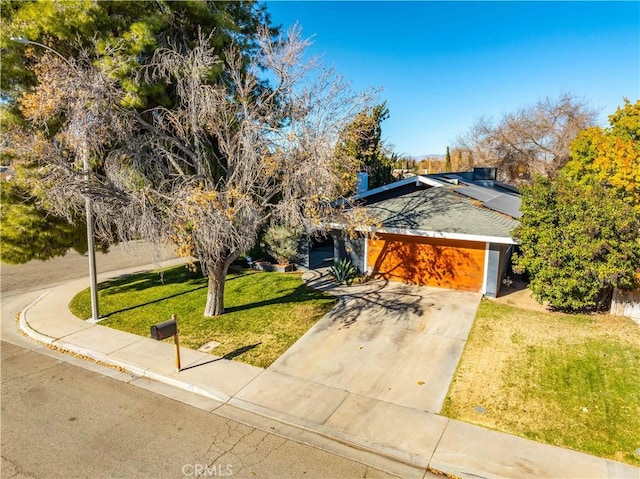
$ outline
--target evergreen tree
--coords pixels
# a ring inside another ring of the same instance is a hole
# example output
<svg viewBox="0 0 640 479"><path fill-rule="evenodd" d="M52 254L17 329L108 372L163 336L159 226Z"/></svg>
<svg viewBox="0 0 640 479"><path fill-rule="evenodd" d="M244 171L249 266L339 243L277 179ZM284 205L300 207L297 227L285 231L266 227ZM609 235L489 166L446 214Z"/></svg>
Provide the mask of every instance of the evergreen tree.
<svg viewBox="0 0 640 479"><path fill-rule="evenodd" d="M171 86L156 83L136 81L140 67L147 64L156 50L177 45L191 48L202 34L221 56L233 42L249 55L257 49L256 36L259 26L271 24L265 6L252 1L223 2L210 0L182 1L159 0L152 2L133 1L51 0L26 1L4 1L0 14L2 25L0 32L0 43L3 53L1 86L2 96L15 110L17 97L36 82L33 70L34 60L46 54L46 48L22 45L10 40L15 37L23 37L29 40L42 43L69 59L77 58L81 52L90 50L98 66L121 82L124 93L123 104L139 107L148 107L158 104L166 105L176 98ZM221 65L212 75L221 74Z"/></svg>
<svg viewBox="0 0 640 479"><path fill-rule="evenodd" d="M5 263L14 264L20 264L34 259L45 260L64 255L71 248L83 255L87 250L86 223L81 219L74 223L70 223L65 219L50 214L37 204L37 200L28 185L17 177L10 180L0 180L0 192L2 196L2 205L0 209L0 260Z"/></svg>
<svg viewBox="0 0 640 479"><path fill-rule="evenodd" d="M385 102L358 114L350 124L343 131L336 147L336 155L341 163L340 167L349 175L356 171L366 171L369 176L369 188L372 189L394 181L392 174L393 166L396 161L397 157L386 152L382 140L382 130L381 123L389 117L389 110ZM355 178L353 178L351 188L355 187Z"/></svg>
<svg viewBox="0 0 640 479"><path fill-rule="evenodd" d="M444 169L445 172L450 172L452 171L452 167L450 151L449 147L447 145L446 154Z"/></svg>
<svg viewBox="0 0 640 479"><path fill-rule="evenodd" d="M516 270L528 272L530 279L530 288L534 297L541 302L547 301L556 309L573 311L588 310L600 310L608 308L613 288L630 289L637 287L637 274L640 269L640 214L615 191L600 184L582 185L563 177L553 180L539 176L534 183L522 189L521 224L514 232L514 236L521 242L521 253L515 257Z"/></svg>

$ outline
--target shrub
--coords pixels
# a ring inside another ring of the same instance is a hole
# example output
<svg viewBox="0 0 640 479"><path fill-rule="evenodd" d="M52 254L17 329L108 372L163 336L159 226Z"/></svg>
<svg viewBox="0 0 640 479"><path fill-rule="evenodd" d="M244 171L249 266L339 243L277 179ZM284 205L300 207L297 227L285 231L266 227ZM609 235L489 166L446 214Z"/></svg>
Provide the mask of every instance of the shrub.
<svg viewBox="0 0 640 479"><path fill-rule="evenodd" d="M329 270L329 274L333 276L340 284L347 285L351 284L355 278L359 275L358 269L353 265L349 259L342 259L333 265Z"/></svg>
<svg viewBox="0 0 640 479"><path fill-rule="evenodd" d="M300 229L284 225L276 225L269 227L264 236L263 241L266 251L277 260L279 264L289 264L295 258L298 253L300 240L302 235Z"/></svg>

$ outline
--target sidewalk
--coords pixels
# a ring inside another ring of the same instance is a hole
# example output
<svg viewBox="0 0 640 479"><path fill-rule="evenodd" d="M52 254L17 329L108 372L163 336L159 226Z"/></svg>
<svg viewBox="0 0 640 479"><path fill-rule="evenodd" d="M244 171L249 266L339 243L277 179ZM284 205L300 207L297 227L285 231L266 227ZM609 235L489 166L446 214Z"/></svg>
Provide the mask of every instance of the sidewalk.
<svg viewBox="0 0 640 479"><path fill-rule="evenodd" d="M428 469L462 477L548 478L640 478L640 468L490 430L408 407L370 398L272 370L265 370L181 347L182 371L175 372L173 344L134 335L76 319L67 308L72 297L88 285L87 278L70 282L50 291L25 308L20 315L20 328L37 341L123 369L135 375L157 381L201 396L204 410L345 456L406 478L422 478ZM111 277L143 271L144 267L118 271L99 276L100 282Z"/></svg>

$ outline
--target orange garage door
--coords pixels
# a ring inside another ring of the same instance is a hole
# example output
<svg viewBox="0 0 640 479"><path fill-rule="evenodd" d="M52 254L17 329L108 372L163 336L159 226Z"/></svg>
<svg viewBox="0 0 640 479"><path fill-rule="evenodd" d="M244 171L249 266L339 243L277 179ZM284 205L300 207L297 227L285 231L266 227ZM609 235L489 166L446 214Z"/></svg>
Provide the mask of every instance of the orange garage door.
<svg viewBox="0 0 640 479"><path fill-rule="evenodd" d="M484 274L485 243L432 238L379 234L376 239L368 239L368 269L390 280L469 291L481 291Z"/></svg>

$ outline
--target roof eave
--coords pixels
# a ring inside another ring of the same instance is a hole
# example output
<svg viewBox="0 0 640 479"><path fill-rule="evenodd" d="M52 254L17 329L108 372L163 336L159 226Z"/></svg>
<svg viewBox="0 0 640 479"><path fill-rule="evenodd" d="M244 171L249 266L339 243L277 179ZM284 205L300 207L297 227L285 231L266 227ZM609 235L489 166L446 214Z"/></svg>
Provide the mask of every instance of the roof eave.
<svg viewBox="0 0 640 479"><path fill-rule="evenodd" d="M503 244L511 244L516 245L520 243L512 237L508 237L487 235L481 235L461 233L423 230L404 228L386 228L363 227L354 229L362 233L381 233L401 235L407 236L436 238L458 240L483 242ZM339 223L330 223L329 227L333 229L344 229L344 225Z"/></svg>

